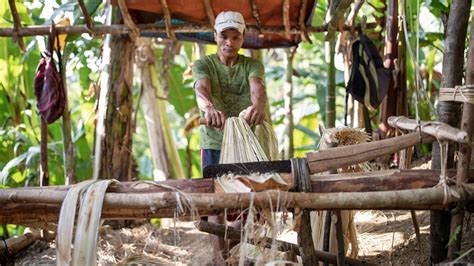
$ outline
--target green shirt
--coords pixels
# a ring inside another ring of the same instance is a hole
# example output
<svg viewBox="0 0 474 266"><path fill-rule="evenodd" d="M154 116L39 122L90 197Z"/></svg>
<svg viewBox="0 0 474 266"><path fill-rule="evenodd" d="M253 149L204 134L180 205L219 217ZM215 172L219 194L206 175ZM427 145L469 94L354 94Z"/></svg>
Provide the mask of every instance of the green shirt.
<svg viewBox="0 0 474 266"><path fill-rule="evenodd" d="M193 65L192 70L193 77L195 81L201 80L206 78L210 80L211 86L211 99L216 109L223 112L226 117L238 116L241 111L252 105L249 81L250 77L257 77L264 80L264 67L262 63L255 59L241 55L239 55L236 63L231 67L223 65L216 53L196 61ZM211 149L220 150L223 136L223 132L206 126L201 126L200 129L201 138L200 143L201 149ZM205 117L201 109L201 117Z"/></svg>

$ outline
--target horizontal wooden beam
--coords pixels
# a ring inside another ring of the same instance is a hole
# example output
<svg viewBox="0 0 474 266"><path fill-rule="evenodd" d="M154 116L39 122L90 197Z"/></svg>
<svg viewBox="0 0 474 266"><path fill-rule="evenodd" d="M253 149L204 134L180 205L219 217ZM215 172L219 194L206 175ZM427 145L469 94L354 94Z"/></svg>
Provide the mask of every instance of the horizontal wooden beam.
<svg viewBox="0 0 474 266"><path fill-rule="evenodd" d="M376 159L385 155L389 155L418 144L422 141L425 143L432 142L435 138L428 135L421 136L418 132L387 139L360 144L339 147L307 153L306 156L311 174L319 173L352 165Z"/></svg>
<svg viewBox="0 0 474 266"><path fill-rule="evenodd" d="M467 132L444 123L436 121L420 121L419 125L416 120L401 116L393 116L388 118L388 122L391 127L412 131L419 131L419 126L422 132L440 139L445 139L461 143L470 143L470 138Z"/></svg>
<svg viewBox="0 0 474 266"><path fill-rule="evenodd" d="M18 29L18 34L16 33L14 28L0 28L0 37L25 36L35 36L48 35L50 30L50 26L29 26L27 27L22 27ZM114 34L115 35L127 34L131 31L126 25L120 24L114 25L94 25L93 30L94 35ZM184 24L180 25L173 25L173 32L180 33L214 32L214 30L212 26L208 24L204 25L196 24ZM85 25L78 25L76 26L57 26L56 30L58 34L75 34L92 33ZM148 33L166 33L166 26L158 26L155 24L137 24L138 27L142 36ZM257 27L253 25L247 25L248 31L254 31L258 33L285 33L284 27L274 26L262 26L257 29ZM314 33L327 31L327 25L321 25L323 26L307 27L305 31ZM301 34L299 27L293 27L289 30L291 34ZM375 28L376 24L368 24L366 28ZM344 26L343 30L350 30L350 26Z"/></svg>
<svg viewBox="0 0 474 266"><path fill-rule="evenodd" d="M340 174L332 174L314 175L311 177L312 189L313 192L321 193L336 192L357 192L380 191L400 190L426 188L433 187L439 183L440 170L390 170L376 171L364 173ZM447 177L452 178L456 177L456 169L451 169L447 171ZM474 171L471 170L470 177L474 180Z"/></svg>
<svg viewBox="0 0 474 266"><path fill-rule="evenodd" d="M431 188L402 190L394 191L360 192L310 193L301 193L278 191L270 191L250 193L227 193L223 194L203 193L187 193L186 198L198 211L213 212L226 209L239 209L249 207L252 200L255 207L268 208L275 206L281 206L286 208L327 209L430 209L435 205L466 200L466 197L459 197L464 194L463 189L458 187L450 187L446 200L443 187L439 186ZM178 201L184 197L177 197L177 192L162 192L160 193L138 193L134 194L124 193L106 193L104 203L104 212L121 209L130 211L149 210L157 215L163 210L168 210L176 208L177 204L185 204ZM2 206L14 206L18 204L26 206L30 204L43 204L48 207L60 206L63 200L62 193L49 191L48 197L42 191L23 193L18 193L11 190L0 195L0 202ZM8 219L4 212L6 208L2 207L0 211L0 219ZM119 216L129 216L126 211Z"/></svg>
<svg viewBox="0 0 474 266"><path fill-rule="evenodd" d="M388 170L358 173L332 174L320 174L311 176L312 191L316 193L341 192L352 192L383 191L426 188L432 187L439 182L440 170L436 170L421 169L419 170ZM201 179L192 179L170 180L154 182L123 182L111 185L106 192L111 193L127 193L131 194L152 193L169 192L171 187L182 192L189 193L214 193L215 183L213 179ZM35 195L39 202L46 203L50 202L54 203L64 199L67 192L72 186L66 186L33 187L27 187L3 189L0 195L0 203L5 202L20 195ZM255 191L260 191L272 189L274 187L262 185L253 186L251 182L246 182L246 184L250 184ZM286 173L282 173L282 178L290 184L291 174ZM451 169L447 171L447 177L456 177L456 170ZM471 170L470 177L474 180L474 170ZM240 177L236 175L236 178L245 178L245 176ZM292 186L288 189L292 190Z"/></svg>

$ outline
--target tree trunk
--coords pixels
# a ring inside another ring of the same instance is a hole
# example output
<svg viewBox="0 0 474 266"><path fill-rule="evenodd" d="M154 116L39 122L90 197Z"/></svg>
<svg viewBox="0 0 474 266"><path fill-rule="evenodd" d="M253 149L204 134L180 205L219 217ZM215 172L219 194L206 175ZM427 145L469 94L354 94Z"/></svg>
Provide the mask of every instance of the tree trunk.
<svg viewBox="0 0 474 266"><path fill-rule="evenodd" d="M459 211L452 216L450 234L450 238L454 239L448 249L448 258L451 260L458 256L458 253L461 249L462 234L464 215L464 210L463 206L459 206ZM457 180L461 182L468 182L469 179L472 147L468 144L459 144L459 155L457 169ZM466 85L474 85L474 15L471 19L471 27L469 48L469 52L466 70ZM463 104L463 110L461 124L461 129L466 131L470 137L472 135L474 124L474 105L467 102ZM455 231L460 228L459 234L455 236Z"/></svg>
<svg viewBox="0 0 474 266"><path fill-rule="evenodd" d="M462 85L463 72L464 52L467 30L467 26L471 4L471 0L454 0L452 3L445 31L445 39L443 63L443 77L442 86L446 88L453 88L457 85ZM431 263L439 263L443 261L447 258L447 246L449 238L450 222L451 218L449 212L431 212L430 219ZM439 102L437 108L438 121L446 123L459 128L459 115L461 112L461 104L454 102ZM432 169L441 169L439 145L434 142L432 156ZM447 168L453 168L454 164L453 160L454 156L454 145L450 145L447 158Z"/></svg>
<svg viewBox="0 0 474 266"><path fill-rule="evenodd" d="M112 35L107 35L104 45L103 59L105 63L105 68L102 73L101 80L101 89L99 99L99 115L96 130L94 178L112 179L116 179L120 181L130 181L132 172L132 123L133 77L134 43L130 40L128 36Z"/></svg>

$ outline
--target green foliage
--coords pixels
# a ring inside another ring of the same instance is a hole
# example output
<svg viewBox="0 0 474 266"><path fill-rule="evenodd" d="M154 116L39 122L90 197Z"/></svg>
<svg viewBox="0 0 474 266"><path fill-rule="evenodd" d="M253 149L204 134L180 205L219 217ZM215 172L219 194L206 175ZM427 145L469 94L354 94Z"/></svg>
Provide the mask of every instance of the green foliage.
<svg viewBox="0 0 474 266"><path fill-rule="evenodd" d="M447 245L446 244L446 248L452 244L453 242L457 240L460 235L462 229L460 225L457 225L455 229L454 228L454 232L451 235Z"/></svg>

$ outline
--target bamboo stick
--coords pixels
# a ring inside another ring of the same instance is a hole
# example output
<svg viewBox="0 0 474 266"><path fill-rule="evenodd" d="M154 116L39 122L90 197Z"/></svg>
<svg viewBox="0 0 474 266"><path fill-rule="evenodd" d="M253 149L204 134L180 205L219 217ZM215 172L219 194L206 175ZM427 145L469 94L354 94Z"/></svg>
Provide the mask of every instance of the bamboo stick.
<svg viewBox="0 0 474 266"><path fill-rule="evenodd" d="M18 33L17 35L14 28L0 28L0 37L11 37L16 35L21 36L30 36L49 35L50 26L44 26L34 25L36 26L22 27L18 29ZM94 33L98 36L106 34L118 35L127 34L131 31L126 25L120 24L116 24L112 25L94 25ZM181 25L173 25L173 31L177 33L213 32L214 28L210 25L192 24L185 24ZM76 26L57 26L56 30L58 34L68 34L72 35L77 34L90 33L86 25L78 25ZM250 31L273 34L280 34L285 32L284 27L278 26L263 26L258 28L254 25L247 25L247 29ZM155 24L137 24L141 34L158 33L166 32L166 26L158 26ZM311 33L327 31L327 25L322 25L320 26L308 27L307 32ZM297 27L290 27L290 34L300 34L301 30ZM366 26L372 29L376 27L376 23L371 23ZM346 31L351 29L351 27L345 25L341 28Z"/></svg>
<svg viewBox="0 0 474 266"><path fill-rule="evenodd" d="M290 31L291 27L290 18L290 7L289 0L283 0L283 9L282 13L284 28L285 32L284 33L285 38L290 38Z"/></svg>
<svg viewBox="0 0 474 266"><path fill-rule="evenodd" d="M72 139L71 120L71 116L69 108L69 102L67 84L67 80L65 75L66 71L66 67L68 58L60 56L62 47L61 49L58 43L58 50L57 52L60 63L59 66L61 70L60 72L61 76L61 81L63 85L64 95L65 99L64 104L64 110L62 116L62 122L63 120L62 128L63 144L64 150L63 148L65 183L66 185L73 184L77 183L75 172L75 157L74 144Z"/></svg>
<svg viewBox="0 0 474 266"><path fill-rule="evenodd" d="M167 0L159 0L164 14L165 20L165 27L168 38L169 38L174 41L176 41L176 36L173 30L172 31L171 13L167 3Z"/></svg>
<svg viewBox="0 0 474 266"><path fill-rule="evenodd" d="M340 147L314 152L307 153L306 155L311 173L313 174L326 171L333 169L351 165L375 159L381 156L391 154L406 148L420 143L420 134L416 133L411 133L405 135L388 139L366 143ZM423 136L423 142L429 142L433 141L433 138L429 136Z"/></svg>
<svg viewBox="0 0 474 266"><path fill-rule="evenodd" d="M300 37L301 35L302 40L311 44L312 44L312 42L307 33L306 28L306 23L305 23L307 4L307 0L302 0L301 3L300 11L299 16L299 25L301 32Z"/></svg>
<svg viewBox="0 0 474 266"><path fill-rule="evenodd" d="M256 25L257 29L260 29L261 25L261 22L259 13L257 7L256 0L250 0L250 6L252 11L252 15L256 21Z"/></svg>
<svg viewBox="0 0 474 266"><path fill-rule="evenodd" d="M84 3L84 0L78 0L79 6L83 15L84 15L85 25L91 35L93 36L94 32L94 24L86 7Z"/></svg>
<svg viewBox="0 0 474 266"><path fill-rule="evenodd" d="M211 0L203 0L204 5L207 17L208 17L209 22L212 27L214 27L215 22L215 18L212 7Z"/></svg>
<svg viewBox="0 0 474 266"><path fill-rule="evenodd" d="M20 48L23 52L26 52L26 50L24 42L22 37L16 34L19 30L21 27L21 20L19 15L15 4L15 0L8 0L10 8L14 23L14 29L13 27L15 34L13 40L18 42L18 44Z"/></svg>
<svg viewBox="0 0 474 266"><path fill-rule="evenodd" d="M40 134L41 138L40 145L40 187L47 186L49 185L49 180L48 159L48 150L47 146L48 136L48 125L45 119L40 115Z"/></svg>
<svg viewBox="0 0 474 266"><path fill-rule="evenodd" d="M131 41L135 42L138 37L140 36L140 32L135 23L131 15L125 2L125 0L117 0L117 3L119 7L124 22L130 30L128 33L129 37Z"/></svg>
<svg viewBox="0 0 474 266"><path fill-rule="evenodd" d="M453 259L458 255L456 255L461 249L462 234L464 215L464 211L463 206L458 206L459 211L452 216L450 232L450 239L455 239L448 247L448 258ZM469 144L459 144L459 156L457 166L457 180L460 182L468 182L469 179L472 148ZM474 15L471 18L471 27L469 48L469 52L466 70L466 85L474 85L474 40L472 36L474 36ZM472 136L474 129L474 105L465 101L463 106L463 110L461 124L461 130L467 131L468 136ZM455 235L458 228L461 228L459 235Z"/></svg>
<svg viewBox="0 0 474 266"><path fill-rule="evenodd" d="M461 143L470 143L470 138L467 132L443 123L439 122L431 122L421 121L421 131L426 134L442 139L446 139ZM393 127L412 131L416 131L419 126L416 120L400 116L393 116L388 118L389 125Z"/></svg>

